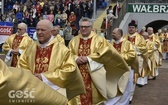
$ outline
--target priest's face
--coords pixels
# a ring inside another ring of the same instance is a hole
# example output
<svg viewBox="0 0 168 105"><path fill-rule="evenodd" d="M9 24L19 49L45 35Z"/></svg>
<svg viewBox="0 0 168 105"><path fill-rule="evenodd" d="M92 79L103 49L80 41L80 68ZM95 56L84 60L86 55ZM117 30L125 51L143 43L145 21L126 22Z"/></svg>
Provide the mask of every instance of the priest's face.
<svg viewBox="0 0 168 105"><path fill-rule="evenodd" d="M26 28L21 24L19 24L17 30L17 35L21 35L20 36L24 34L26 32Z"/></svg>
<svg viewBox="0 0 168 105"><path fill-rule="evenodd" d="M83 21L82 23L81 21L80 28L80 33L81 33L83 37L88 37L90 34L92 30L92 26L91 25L89 22L90 21Z"/></svg>
<svg viewBox="0 0 168 105"><path fill-rule="evenodd" d="M120 39L121 37L120 33L119 33L117 28L113 30L112 33L112 38L116 41Z"/></svg>
<svg viewBox="0 0 168 105"><path fill-rule="evenodd" d="M50 26L50 22L47 20L41 20L37 25L36 29L37 35L37 36L39 43L43 44L48 42L50 40L51 36L51 32L52 30Z"/></svg>
<svg viewBox="0 0 168 105"><path fill-rule="evenodd" d="M137 32L137 28L134 26L129 26L128 29L129 34L135 34L133 33Z"/></svg>
<svg viewBox="0 0 168 105"><path fill-rule="evenodd" d="M152 35L153 33L153 28L149 28L147 29L148 35Z"/></svg>

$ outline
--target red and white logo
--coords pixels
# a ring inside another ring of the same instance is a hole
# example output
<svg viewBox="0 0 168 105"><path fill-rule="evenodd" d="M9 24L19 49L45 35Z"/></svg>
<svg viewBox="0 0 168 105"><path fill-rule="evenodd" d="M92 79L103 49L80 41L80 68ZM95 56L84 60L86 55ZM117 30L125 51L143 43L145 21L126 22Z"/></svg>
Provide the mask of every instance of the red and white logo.
<svg viewBox="0 0 168 105"><path fill-rule="evenodd" d="M0 26L0 35L11 35L13 31L13 28L9 26Z"/></svg>

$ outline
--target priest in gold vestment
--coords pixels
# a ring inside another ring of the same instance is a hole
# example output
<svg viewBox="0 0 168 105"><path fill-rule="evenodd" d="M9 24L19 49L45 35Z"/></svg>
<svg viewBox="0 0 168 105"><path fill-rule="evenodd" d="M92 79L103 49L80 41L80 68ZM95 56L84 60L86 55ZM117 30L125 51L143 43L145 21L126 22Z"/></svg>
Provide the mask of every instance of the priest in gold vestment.
<svg viewBox="0 0 168 105"><path fill-rule="evenodd" d="M125 39L130 41L134 46L134 48L138 57L139 65L139 78L137 80L137 85L141 87L145 85L146 83L147 85L147 73L144 68L148 67L147 63L147 59L145 55L144 55L147 51L146 47L146 43L143 37L144 36L139 35L137 31L137 24L136 24L132 22L128 24L128 34L124 35L124 37Z"/></svg>
<svg viewBox="0 0 168 105"><path fill-rule="evenodd" d="M77 95L82 94L80 93L85 93L84 88L84 83L83 85L82 77L79 71L71 53L69 49L63 44L59 42L58 41L51 33L53 29L53 24L48 20L42 20L38 22L36 29L38 41L29 46L20 58L17 66L18 68L22 68L30 70L33 74L51 87L67 97L69 100Z"/></svg>
<svg viewBox="0 0 168 105"><path fill-rule="evenodd" d="M114 47L121 55L124 59L130 68L130 71L129 80L127 84L127 86L125 90L123 95L115 98L111 100L108 101L109 104L107 105L129 105L130 98L133 91L134 91L133 89L133 85L134 79L133 81L134 72L138 73L138 62L136 62L137 60L136 53L131 42L125 39L123 39L123 33L122 29L116 28L112 31L112 35L111 33L113 39L110 42Z"/></svg>
<svg viewBox="0 0 168 105"><path fill-rule="evenodd" d="M156 66L155 70L151 72L150 76L152 77L149 77L155 79L157 75L158 77L159 73L158 68L160 65L159 66L160 62L160 58L162 58L162 56L161 45L160 40L158 36L154 34L153 29L152 27L148 27L147 31L149 36L149 40L153 43L154 49L154 58L155 60L154 61L156 62Z"/></svg>
<svg viewBox="0 0 168 105"><path fill-rule="evenodd" d="M27 25L24 23L20 23L18 26L17 33L10 35L6 40L2 47L2 48L6 55L5 62L7 62L8 65L14 67L16 67L17 63L19 57L22 53L33 41L28 35L26 32L27 30Z"/></svg>
<svg viewBox="0 0 168 105"><path fill-rule="evenodd" d="M163 44L162 45L162 51L163 59L166 59L167 58L168 48L168 32L167 28L164 28L163 32L161 36Z"/></svg>
<svg viewBox="0 0 168 105"><path fill-rule="evenodd" d="M5 63L0 59L0 99L0 104L3 105L67 105L68 101L64 96L57 92L55 90L48 86L33 75L32 74L30 71L12 67L7 67Z"/></svg>
<svg viewBox="0 0 168 105"><path fill-rule="evenodd" d="M152 77L156 76L154 75L155 73L155 69L157 66L156 62L155 61L154 55L155 49L154 43L150 40L148 33L147 35L143 35L143 36L146 41L146 47L148 50L145 54L147 55L148 59L148 65L150 65L149 68L146 68L148 72L148 74L147 72L148 76L152 75Z"/></svg>
<svg viewBox="0 0 168 105"><path fill-rule="evenodd" d="M107 104L103 102L109 99L115 98L117 96L122 95L126 87L128 81L129 75L129 69L125 61L124 60L109 42L104 38L98 35L94 32L92 31L92 27L93 23L92 22L89 18L83 17L79 22L80 30L80 34L72 39L70 42L68 46L71 51L74 55L74 57L82 75L85 86L86 94L83 94L73 99L68 103L71 105L96 105L102 103Z"/></svg>
<svg viewBox="0 0 168 105"><path fill-rule="evenodd" d="M65 41L64 40L59 33L60 28L58 26L54 26L52 31L52 35L59 41L57 42L61 42L61 43L65 44Z"/></svg>

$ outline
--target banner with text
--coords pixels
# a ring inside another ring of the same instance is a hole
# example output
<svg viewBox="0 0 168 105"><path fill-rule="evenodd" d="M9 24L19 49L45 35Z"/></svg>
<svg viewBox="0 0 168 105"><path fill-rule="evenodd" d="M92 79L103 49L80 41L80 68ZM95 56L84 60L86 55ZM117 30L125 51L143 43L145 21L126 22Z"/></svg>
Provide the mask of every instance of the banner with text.
<svg viewBox="0 0 168 105"><path fill-rule="evenodd" d="M168 13L168 4L128 4L128 12L141 13Z"/></svg>

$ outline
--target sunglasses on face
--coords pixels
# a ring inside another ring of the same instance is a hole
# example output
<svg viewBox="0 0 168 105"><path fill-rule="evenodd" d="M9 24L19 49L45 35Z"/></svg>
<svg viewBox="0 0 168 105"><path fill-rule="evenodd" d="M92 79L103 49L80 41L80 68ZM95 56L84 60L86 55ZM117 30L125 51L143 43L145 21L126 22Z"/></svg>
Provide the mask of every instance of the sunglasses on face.
<svg viewBox="0 0 168 105"><path fill-rule="evenodd" d="M17 28L17 30L23 30L25 29Z"/></svg>

